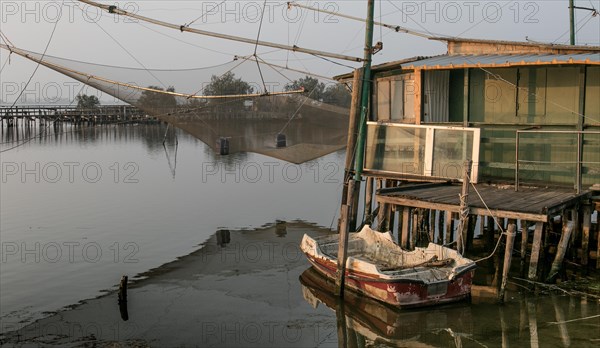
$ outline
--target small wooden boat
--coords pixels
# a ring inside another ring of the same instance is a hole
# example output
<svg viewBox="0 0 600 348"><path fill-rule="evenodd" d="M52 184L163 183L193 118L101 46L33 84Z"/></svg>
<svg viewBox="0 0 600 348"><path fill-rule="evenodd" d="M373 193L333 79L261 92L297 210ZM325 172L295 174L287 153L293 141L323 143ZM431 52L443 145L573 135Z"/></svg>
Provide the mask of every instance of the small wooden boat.
<svg viewBox="0 0 600 348"><path fill-rule="evenodd" d="M382 233L372 230L368 225L359 232L350 234L347 248L348 252L345 287L396 307L419 307L458 301L470 297L472 278L477 265L471 260L463 257L452 249L432 243L426 248L417 248L413 251L404 250L394 243L390 232ZM338 235L313 238L305 234L300 247L317 271L330 278L335 279L337 270Z"/></svg>

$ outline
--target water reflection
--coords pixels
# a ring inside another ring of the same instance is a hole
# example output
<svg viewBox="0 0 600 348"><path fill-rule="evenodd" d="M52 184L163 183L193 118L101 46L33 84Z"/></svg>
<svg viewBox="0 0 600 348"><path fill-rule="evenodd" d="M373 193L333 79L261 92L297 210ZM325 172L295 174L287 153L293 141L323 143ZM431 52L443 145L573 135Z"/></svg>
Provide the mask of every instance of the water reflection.
<svg viewBox="0 0 600 348"><path fill-rule="evenodd" d="M399 310L351 292L346 292L343 303L333 294L334 284L311 268L300 275L303 296L308 303L316 309L322 303L335 312L338 325L338 341L341 346L408 346L431 347L445 346L452 347L530 347L534 348L551 346L560 347L595 347L600 339L600 307L597 302L591 303L584 299L578 302L574 297L560 296L523 297L514 302L510 302L504 305L467 303L441 307L434 307L415 310Z"/></svg>

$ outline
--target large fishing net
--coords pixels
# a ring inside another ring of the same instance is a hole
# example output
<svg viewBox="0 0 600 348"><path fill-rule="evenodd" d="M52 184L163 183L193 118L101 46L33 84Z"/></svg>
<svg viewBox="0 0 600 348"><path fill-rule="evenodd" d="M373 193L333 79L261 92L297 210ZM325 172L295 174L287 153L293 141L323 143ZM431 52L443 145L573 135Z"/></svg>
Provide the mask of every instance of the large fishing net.
<svg viewBox="0 0 600 348"><path fill-rule="evenodd" d="M25 50L12 46L0 45L0 47L52 69L137 107L148 114L188 132L222 154L237 152L254 152L296 163L302 163L344 148L347 136L350 95L348 87L268 63L257 56L238 57L227 63L211 67L179 70L160 70L129 68L89 63L45 55Z"/></svg>

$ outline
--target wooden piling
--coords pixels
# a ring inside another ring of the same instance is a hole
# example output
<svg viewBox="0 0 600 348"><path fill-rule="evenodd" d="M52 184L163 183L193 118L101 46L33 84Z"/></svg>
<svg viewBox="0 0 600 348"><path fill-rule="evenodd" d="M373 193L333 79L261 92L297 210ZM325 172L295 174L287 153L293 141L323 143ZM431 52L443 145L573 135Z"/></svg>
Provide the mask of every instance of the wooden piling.
<svg viewBox="0 0 600 348"><path fill-rule="evenodd" d="M504 261L501 286L499 294L499 301L504 302L506 283L507 285L508 276L511 264L513 247L516 233L516 220L510 220L506 234L506 245L504 257Z"/></svg>
<svg viewBox="0 0 600 348"><path fill-rule="evenodd" d="M470 178L470 171L472 160L468 160L463 163L464 167L462 181L462 187L460 197L460 218L458 231L457 242L457 250L460 254L464 254L466 246L466 242L468 230L469 209L468 202L468 198Z"/></svg>
<svg viewBox="0 0 600 348"><path fill-rule="evenodd" d="M535 226L534 235L532 243L532 250L530 260L529 271L528 276L529 280L536 281L538 280L537 272L538 268L538 264L540 255L540 250L542 246L542 236L544 228L544 223L538 221Z"/></svg>
<svg viewBox="0 0 600 348"><path fill-rule="evenodd" d="M412 208L404 206L402 212L402 229L401 242L400 246L403 248L408 248L409 244L410 229L411 221L411 209Z"/></svg>
<svg viewBox="0 0 600 348"><path fill-rule="evenodd" d="M127 288L128 276L124 275L121 279L120 281L118 295L118 300L119 304L126 303L127 301Z"/></svg>
<svg viewBox="0 0 600 348"><path fill-rule="evenodd" d="M416 210L413 210L412 219L412 225L410 243L410 247L409 245L410 250L414 250L416 243L419 228L418 225L418 209L414 209Z"/></svg>
<svg viewBox="0 0 600 348"><path fill-rule="evenodd" d="M345 278L345 269L347 253L347 245L349 236L348 225L349 205L342 205L341 210L341 218L339 234L338 258L336 282L335 287L335 296L343 297Z"/></svg>
<svg viewBox="0 0 600 348"><path fill-rule="evenodd" d="M582 237L582 242L581 246L582 250L581 257L581 264L584 266L588 266L589 250L590 231L591 225L591 216L592 210L591 205L587 204L583 206Z"/></svg>
<svg viewBox="0 0 600 348"><path fill-rule="evenodd" d="M438 228L437 233L438 231L438 244L443 245L444 243L444 213L446 213L442 210L439 210L438 213L438 223L437 221Z"/></svg>
<svg viewBox="0 0 600 348"><path fill-rule="evenodd" d="M364 219L365 223L370 225L372 223L373 219L372 214L372 210L373 192L374 178L370 177L369 176L366 180L365 191L365 200Z"/></svg>
<svg viewBox="0 0 600 348"><path fill-rule="evenodd" d="M520 260L520 275L522 278L525 276L526 268L526 256L528 241L528 222L523 220L521 222L521 237Z"/></svg>
<svg viewBox="0 0 600 348"><path fill-rule="evenodd" d="M445 214L445 244L448 245L454 241L454 224L453 213L450 211L446 211Z"/></svg>
<svg viewBox="0 0 600 348"><path fill-rule="evenodd" d="M556 255L548 276L545 282L553 282L557 276L562 266L563 260L568 248L569 243L573 229L573 221L567 221L569 222L563 220L563 227L561 237L557 249Z"/></svg>

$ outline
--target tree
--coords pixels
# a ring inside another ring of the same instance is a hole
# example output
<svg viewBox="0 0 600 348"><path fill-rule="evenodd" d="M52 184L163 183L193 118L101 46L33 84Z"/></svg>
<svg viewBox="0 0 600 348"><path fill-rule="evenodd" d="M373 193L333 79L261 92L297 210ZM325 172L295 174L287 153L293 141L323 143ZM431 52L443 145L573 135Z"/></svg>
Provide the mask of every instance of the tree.
<svg viewBox="0 0 600 348"><path fill-rule="evenodd" d="M211 96L226 95L249 94L253 92L253 87L249 84L240 78L235 78L235 74L231 72L228 72L219 77L219 76L214 75L211 77L211 81L204 89L204 95Z"/></svg>
<svg viewBox="0 0 600 348"><path fill-rule="evenodd" d="M82 109L93 109L100 105L100 101L99 100L96 96L92 95L89 96L84 94L80 94L76 96L77 106L77 108Z"/></svg>
<svg viewBox="0 0 600 348"><path fill-rule="evenodd" d="M351 95L345 85L337 83L337 84L328 85L323 94L323 101L326 103L335 105L343 107L350 107L351 101Z"/></svg>
<svg viewBox="0 0 600 348"><path fill-rule="evenodd" d="M304 88L306 95L312 99L317 100L322 100L325 88L325 84L321 82L320 83L318 79L308 76L303 77L305 78L301 78L285 85L285 90L288 91L299 90Z"/></svg>
<svg viewBox="0 0 600 348"><path fill-rule="evenodd" d="M159 92L164 90L163 88L156 86L148 86L148 88L153 90L157 90L157 92L148 90L144 90L141 95L137 102L137 106L143 109L149 109L153 110L158 109L173 109L177 106L177 102L175 96L170 94ZM167 92L175 92L175 88L171 86L166 89Z"/></svg>

